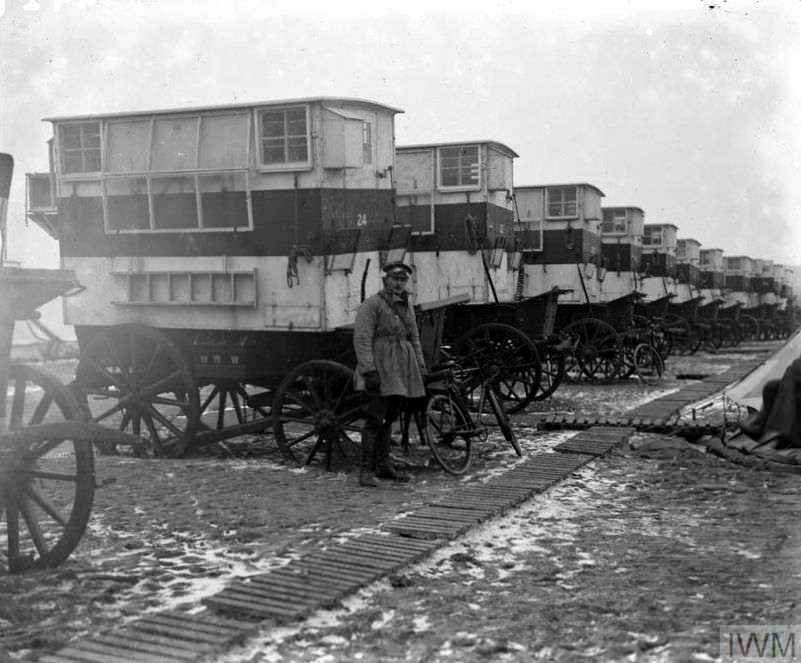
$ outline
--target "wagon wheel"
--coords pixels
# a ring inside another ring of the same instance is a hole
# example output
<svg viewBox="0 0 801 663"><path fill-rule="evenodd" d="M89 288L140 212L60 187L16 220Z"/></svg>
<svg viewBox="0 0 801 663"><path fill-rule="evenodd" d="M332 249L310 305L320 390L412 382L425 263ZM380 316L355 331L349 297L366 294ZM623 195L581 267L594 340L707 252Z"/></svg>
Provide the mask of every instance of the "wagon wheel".
<svg viewBox="0 0 801 663"><path fill-rule="evenodd" d="M272 407L272 416L274 435L280 451L288 462L298 465L308 465L313 461L318 452L324 452L327 468L331 470L335 447L350 461L356 445L350 434L361 432L361 393L354 390L352 369L333 361L325 360L311 360L297 366L288 373L276 389Z"/></svg>
<svg viewBox="0 0 801 663"><path fill-rule="evenodd" d="M665 318L663 325L666 337L670 339L672 349L675 349L679 355L684 355L693 354L700 346L701 340L696 331L692 329L690 324L685 317L675 314L668 314Z"/></svg>
<svg viewBox="0 0 801 663"><path fill-rule="evenodd" d="M714 353L722 346L723 339L721 331L715 322L707 322L699 324L698 329L701 335L701 346L705 352Z"/></svg>
<svg viewBox="0 0 801 663"><path fill-rule="evenodd" d="M727 347L736 347L742 342L742 334L738 322L732 319L723 319L718 321L718 324L722 338L722 343Z"/></svg>
<svg viewBox="0 0 801 663"><path fill-rule="evenodd" d="M602 320L594 318L584 318L569 324L563 329L563 334L571 339L572 353L568 360L568 375L575 380L588 380L595 383L609 383L622 371L623 361L623 346L620 334L609 324Z"/></svg>
<svg viewBox="0 0 801 663"><path fill-rule="evenodd" d="M540 345L541 369L540 388L535 396L535 400L544 400L553 394L562 382L566 372L566 365L565 350L555 347Z"/></svg>
<svg viewBox="0 0 801 663"><path fill-rule="evenodd" d="M79 543L87 524L91 511L95 486L94 466L91 441L53 437L38 439L32 435L21 442L4 444L0 435L0 537L6 537L5 545L0 545L0 563L9 573L30 569L55 567L66 559ZM9 429L14 431L41 424L58 423L79 418L80 406L68 388L46 371L31 366L11 365L9 379Z"/></svg>
<svg viewBox="0 0 801 663"><path fill-rule="evenodd" d="M758 340L760 333L760 325L758 320L754 316L747 314L740 314L738 322L740 326L744 341L750 342Z"/></svg>
<svg viewBox="0 0 801 663"><path fill-rule="evenodd" d="M102 330L93 337L82 352L77 372L76 386L80 391L91 421L144 438L146 449L157 456L177 457L182 455L193 440L199 421L200 407L198 390L189 364L176 344L160 331L141 324L123 324Z"/></svg>
<svg viewBox="0 0 801 663"><path fill-rule="evenodd" d="M457 339L453 345L456 361L465 368L480 367L483 374L497 374L496 387L504 410L508 415L521 411L535 398L540 387L542 369L539 353L535 344L526 334L514 327L500 323L484 323L470 330Z"/></svg>

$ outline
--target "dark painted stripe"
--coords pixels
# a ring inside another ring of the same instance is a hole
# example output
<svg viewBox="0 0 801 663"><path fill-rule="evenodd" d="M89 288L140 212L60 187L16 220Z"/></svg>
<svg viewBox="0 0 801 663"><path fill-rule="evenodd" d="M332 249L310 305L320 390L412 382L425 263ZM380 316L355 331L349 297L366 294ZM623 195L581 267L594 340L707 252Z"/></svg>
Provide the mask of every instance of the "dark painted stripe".
<svg viewBox="0 0 801 663"><path fill-rule="evenodd" d="M307 245L315 256L332 252L345 252L350 247L338 246L336 231L357 228L358 214L366 214L367 224L358 228L358 251L372 251L387 247L394 222L393 191L387 190L300 189L300 190L252 191L254 229L218 232L186 232L119 234L107 234L104 230L100 198L58 199L59 213L55 221L59 236L62 257L123 256L176 256L183 257L227 255L234 256L287 256L293 245Z"/></svg>

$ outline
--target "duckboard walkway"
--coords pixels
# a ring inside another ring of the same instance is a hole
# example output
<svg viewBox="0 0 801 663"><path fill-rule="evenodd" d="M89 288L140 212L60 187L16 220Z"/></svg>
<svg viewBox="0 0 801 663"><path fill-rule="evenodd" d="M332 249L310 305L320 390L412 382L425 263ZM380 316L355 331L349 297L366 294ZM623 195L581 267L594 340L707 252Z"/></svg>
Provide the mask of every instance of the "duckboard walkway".
<svg viewBox="0 0 801 663"><path fill-rule="evenodd" d="M634 408L618 418L594 419L575 417L571 423L556 417L542 419L543 428L579 427L581 432L547 452L532 455L512 469L481 484L464 487L413 512L389 520L378 533L360 535L335 543L269 572L235 580L219 592L205 598L198 611L171 610L148 614L124 627L70 643L67 647L38 659L44 663L177 663L208 661L272 625L300 621L316 610L338 606L343 598L422 559L480 523L502 515L529 498L546 490L589 462L624 443L637 429L668 427L681 408L707 398L743 378L763 361L747 360L724 372Z"/></svg>

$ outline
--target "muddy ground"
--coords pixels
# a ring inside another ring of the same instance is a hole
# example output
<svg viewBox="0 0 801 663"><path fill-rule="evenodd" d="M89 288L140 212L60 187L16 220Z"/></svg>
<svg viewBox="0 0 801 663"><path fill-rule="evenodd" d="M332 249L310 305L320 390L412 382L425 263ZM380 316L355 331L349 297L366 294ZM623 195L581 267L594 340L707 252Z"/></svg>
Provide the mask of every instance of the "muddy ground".
<svg viewBox="0 0 801 663"><path fill-rule="evenodd" d="M220 660L254 661L714 660L718 655L718 630L723 624L798 623L801 543L798 536L799 476L743 468L672 437L638 434L627 447L598 460L505 517L475 529L422 563L347 600L340 611L322 612L302 624L264 630L259 638ZM189 608L236 577L265 571L308 552L343 533L376 529L392 517L521 462L502 439L495 434L479 448L468 476L455 478L430 466L423 451L406 460L415 479L408 485L359 488L352 473L289 469L267 435L226 444L217 457L159 460L97 456L98 476L117 480L97 493L90 527L74 555L58 570L0 577L0 660L34 660L74 639L125 623L144 613L176 606ZM587 414L614 414L686 384L675 375L722 372L748 353L670 359L668 377L661 385L643 385L634 381L603 387L565 385L546 403L536 403L513 420L526 453L547 450L571 433L537 431L537 411L572 411Z"/></svg>

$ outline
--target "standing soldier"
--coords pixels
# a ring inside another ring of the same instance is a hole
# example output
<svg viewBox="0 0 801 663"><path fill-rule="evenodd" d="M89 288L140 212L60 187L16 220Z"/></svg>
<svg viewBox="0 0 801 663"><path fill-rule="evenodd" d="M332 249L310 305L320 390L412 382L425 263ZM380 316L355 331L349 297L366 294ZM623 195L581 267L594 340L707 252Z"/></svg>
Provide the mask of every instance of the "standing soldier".
<svg viewBox="0 0 801 663"><path fill-rule="evenodd" d="M368 298L359 306L355 322L354 345L357 361L355 387L357 391L364 391L363 400L365 423L362 434L361 465L359 480L360 485L374 487L378 485L376 478L385 478L403 482L409 481L410 477L394 468L390 461L391 425L399 415L406 400L420 398L425 396L424 377L426 369L415 316L406 286L413 269L402 262L391 262L384 267L383 289L379 293Z"/></svg>

